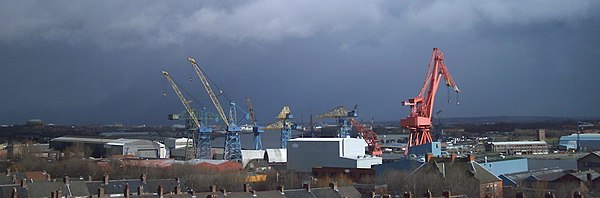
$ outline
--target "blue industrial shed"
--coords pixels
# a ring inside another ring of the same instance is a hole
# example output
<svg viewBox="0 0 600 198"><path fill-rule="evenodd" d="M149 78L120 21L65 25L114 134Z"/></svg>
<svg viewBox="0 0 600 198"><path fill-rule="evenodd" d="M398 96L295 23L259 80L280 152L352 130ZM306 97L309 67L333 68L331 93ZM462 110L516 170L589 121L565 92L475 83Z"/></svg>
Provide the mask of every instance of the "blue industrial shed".
<svg viewBox="0 0 600 198"><path fill-rule="evenodd" d="M576 149L578 144L580 149L580 150L587 151L600 150L600 134L572 134L568 136L562 136L559 141L559 145L566 148L567 149Z"/></svg>

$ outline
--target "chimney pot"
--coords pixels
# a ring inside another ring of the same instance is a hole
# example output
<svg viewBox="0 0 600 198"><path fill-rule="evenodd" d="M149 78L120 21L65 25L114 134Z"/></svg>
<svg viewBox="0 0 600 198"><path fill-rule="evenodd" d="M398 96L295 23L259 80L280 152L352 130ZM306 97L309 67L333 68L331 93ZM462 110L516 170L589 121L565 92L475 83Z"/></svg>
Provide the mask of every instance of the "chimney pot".
<svg viewBox="0 0 600 198"><path fill-rule="evenodd" d="M337 183L333 182L329 183L329 186L332 190L337 191L338 189Z"/></svg>
<svg viewBox="0 0 600 198"><path fill-rule="evenodd" d="M93 177L90 175L88 175L88 182L89 182L93 181Z"/></svg>
<svg viewBox="0 0 600 198"><path fill-rule="evenodd" d="M451 191L447 190L448 191L443 191L442 195L443 195L444 198L450 198L451 196Z"/></svg>
<svg viewBox="0 0 600 198"><path fill-rule="evenodd" d="M250 192L250 188L249 184L243 184L243 191L246 192Z"/></svg>
<svg viewBox="0 0 600 198"><path fill-rule="evenodd" d="M181 194L181 187L178 185L174 187L175 194Z"/></svg>
<svg viewBox="0 0 600 198"><path fill-rule="evenodd" d="M70 178L68 176L64 176L63 179L63 183L65 184L69 184L70 182Z"/></svg>
<svg viewBox="0 0 600 198"><path fill-rule="evenodd" d="M109 176L108 175L104 175L103 178L103 183L104 185L108 185L109 181Z"/></svg>
<svg viewBox="0 0 600 198"><path fill-rule="evenodd" d="M147 180L147 176L145 173L141 175L140 178L141 182L145 184Z"/></svg>
<svg viewBox="0 0 600 198"><path fill-rule="evenodd" d="M188 192L190 195L194 197L195 195L195 193L193 189L190 189Z"/></svg>
<svg viewBox="0 0 600 198"><path fill-rule="evenodd" d="M124 194L125 198L129 198L130 196L130 187L128 183L125 184Z"/></svg>
<svg viewBox="0 0 600 198"><path fill-rule="evenodd" d="M250 190L250 193L254 196L256 196L256 191L254 190Z"/></svg>
<svg viewBox="0 0 600 198"><path fill-rule="evenodd" d="M12 198L18 198L18 192L16 187L13 187L12 194L11 193Z"/></svg>
<svg viewBox="0 0 600 198"><path fill-rule="evenodd" d="M277 190L282 194L284 194L284 186L283 185L279 185L278 187L277 185Z"/></svg>
<svg viewBox="0 0 600 198"><path fill-rule="evenodd" d="M587 173L586 176L588 182L591 182L592 180L592 173Z"/></svg>
<svg viewBox="0 0 600 198"><path fill-rule="evenodd" d="M454 161L457 157L457 155L455 154L451 154L450 159L451 157L451 162L455 162Z"/></svg>
<svg viewBox="0 0 600 198"><path fill-rule="evenodd" d="M104 188L98 188L98 194L97 194L99 198L102 197L104 197Z"/></svg>
<svg viewBox="0 0 600 198"><path fill-rule="evenodd" d="M8 168L6 170L6 176L10 176L11 174L11 170L12 169Z"/></svg>
<svg viewBox="0 0 600 198"><path fill-rule="evenodd" d="M549 191L544 194L544 198L555 198L555 194Z"/></svg>
<svg viewBox="0 0 600 198"><path fill-rule="evenodd" d="M47 181L51 181L52 179L51 174L47 173L46 175L46 179Z"/></svg>
<svg viewBox="0 0 600 198"><path fill-rule="evenodd" d="M215 185L211 185L209 188L210 192L215 193L217 192L216 186Z"/></svg>
<svg viewBox="0 0 600 198"><path fill-rule="evenodd" d="M473 154L469 154L468 157L470 162L471 162L475 161L475 155Z"/></svg>
<svg viewBox="0 0 600 198"><path fill-rule="evenodd" d="M158 186L158 190L157 194L160 196L162 196L164 194L164 190L162 185L160 185Z"/></svg>
<svg viewBox="0 0 600 198"><path fill-rule="evenodd" d="M308 183L306 183L303 185L306 191L307 190L309 192L311 192L311 186L310 182Z"/></svg>
<svg viewBox="0 0 600 198"><path fill-rule="evenodd" d="M432 198L432 194L430 190L426 190L428 191L425 193L424 192L424 197L428 198Z"/></svg>
<svg viewBox="0 0 600 198"><path fill-rule="evenodd" d="M405 193L404 191L404 196L402 197L407 198L412 198L413 197L411 192L406 191Z"/></svg>
<svg viewBox="0 0 600 198"><path fill-rule="evenodd" d="M425 161L428 162L433 158L433 154L431 153L427 153L425 157Z"/></svg>
<svg viewBox="0 0 600 198"><path fill-rule="evenodd" d="M574 191L573 198L583 198L584 197L582 193L580 191L576 191L575 193Z"/></svg>
<svg viewBox="0 0 600 198"><path fill-rule="evenodd" d="M137 191L137 195L143 195L144 193L144 187L140 185L139 187L138 185Z"/></svg>
<svg viewBox="0 0 600 198"><path fill-rule="evenodd" d="M21 187L25 188L26 186L27 188L27 178L23 178L21 181Z"/></svg>

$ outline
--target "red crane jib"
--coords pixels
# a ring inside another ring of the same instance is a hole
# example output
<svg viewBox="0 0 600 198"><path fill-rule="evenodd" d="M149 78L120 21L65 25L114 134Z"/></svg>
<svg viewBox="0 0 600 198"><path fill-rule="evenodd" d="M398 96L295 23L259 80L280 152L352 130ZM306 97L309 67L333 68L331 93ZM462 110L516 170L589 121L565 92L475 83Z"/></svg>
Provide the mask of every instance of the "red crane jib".
<svg viewBox="0 0 600 198"><path fill-rule="evenodd" d="M432 141L430 130L432 124L431 121L436 92L440 81L443 77L446 85L452 87L456 92L460 92L456 84L449 73L445 63L443 53L438 49L434 47L425 81L418 96L402 103L403 106L410 106L410 115L400 121L401 126L410 130L411 132L409 138L408 147L431 143Z"/></svg>
<svg viewBox="0 0 600 198"><path fill-rule="evenodd" d="M360 123L354 118L350 118L350 121L352 124L357 130L357 131L361 137L365 140L368 146L368 149L371 155L376 156L380 156L382 155L382 151L379 138L378 137L376 133L372 130L366 127Z"/></svg>

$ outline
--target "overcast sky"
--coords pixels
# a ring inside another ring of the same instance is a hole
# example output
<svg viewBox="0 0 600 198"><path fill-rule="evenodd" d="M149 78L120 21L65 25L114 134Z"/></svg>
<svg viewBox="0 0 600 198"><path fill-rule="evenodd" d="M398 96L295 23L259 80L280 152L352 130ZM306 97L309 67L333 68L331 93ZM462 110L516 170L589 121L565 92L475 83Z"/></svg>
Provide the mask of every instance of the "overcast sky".
<svg viewBox="0 0 600 198"><path fill-rule="evenodd" d="M209 76L220 88L245 108L245 97L251 97L260 123L271 123L283 105L289 105L298 120L308 121L310 112L317 114L339 105L352 106L358 104L359 117L365 120L396 121L408 115L408 107L401 106L401 101L417 96L423 83L432 48L436 47L444 51L447 66L462 92L459 96L460 106L445 101L457 98L440 85L435 110L442 110L441 117L507 116L600 116L600 1L416 1L291 1L269 0L241 1L11 1L1 0L0 5L0 124L21 124L32 117L55 124L174 124L179 122L166 120L167 114L180 112L184 109L161 73L165 69L194 97L193 107L206 106L215 111L192 67L185 58L193 56ZM224 105L229 104L225 98L220 98Z"/></svg>

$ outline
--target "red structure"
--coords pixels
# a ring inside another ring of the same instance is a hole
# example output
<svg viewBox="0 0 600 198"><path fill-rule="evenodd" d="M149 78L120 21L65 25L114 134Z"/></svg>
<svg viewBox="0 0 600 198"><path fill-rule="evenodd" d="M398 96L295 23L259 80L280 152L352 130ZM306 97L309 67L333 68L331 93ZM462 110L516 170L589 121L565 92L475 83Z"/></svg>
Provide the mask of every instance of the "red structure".
<svg viewBox="0 0 600 198"><path fill-rule="evenodd" d="M354 118L353 117L349 119L351 123L357 130L357 131L361 137L365 140L368 145L368 149L371 155L376 156L380 156L382 155L382 151L379 138L378 137L376 133L372 130L366 127L360 123Z"/></svg>
<svg viewBox="0 0 600 198"><path fill-rule="evenodd" d="M434 47L432 56L429 65L428 71L422 89L417 97L402 102L402 106L410 106L410 113L407 118L400 120L401 126L411 130L409 140L405 154L408 154L408 148L414 146L430 143L433 141L430 133L430 129L432 124L432 115L436 92L440 81L442 77L444 78L446 85L451 87L458 93L460 91L449 72L446 66L443 53L438 49Z"/></svg>

